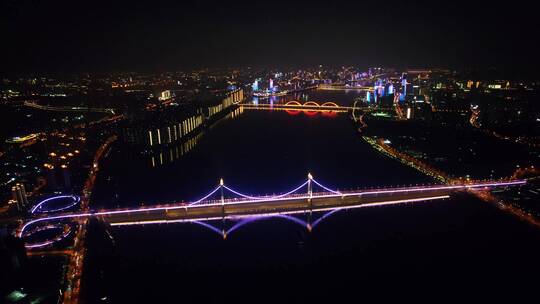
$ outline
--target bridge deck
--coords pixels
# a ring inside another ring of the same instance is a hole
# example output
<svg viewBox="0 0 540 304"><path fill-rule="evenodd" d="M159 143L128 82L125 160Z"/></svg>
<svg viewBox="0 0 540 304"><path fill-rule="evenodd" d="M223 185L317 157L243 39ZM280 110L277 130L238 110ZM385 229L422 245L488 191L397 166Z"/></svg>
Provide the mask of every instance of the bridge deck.
<svg viewBox="0 0 540 304"><path fill-rule="evenodd" d="M202 199L190 204L178 203L148 207L143 207L127 209L103 210L91 212L69 212L52 215L46 214L35 216L21 227L19 231L19 236L23 236L26 228L39 222L46 223L50 221L76 220L95 216L112 225L122 225L190 221L268 215L301 213L309 211L322 211L326 210L355 208L408 203L447 198L454 192L475 189L489 189L497 187L519 186L525 184L527 180L510 180L508 181L490 181L468 184L443 185L365 190L359 190L344 192L339 192L323 187L329 192L314 193L291 194L310 182L308 181L288 194L270 197L250 197L244 195L244 199L230 199L209 201ZM209 197L222 187L232 190L222 184L205 197ZM310 181L322 186L314 180Z"/></svg>
<svg viewBox="0 0 540 304"><path fill-rule="evenodd" d="M213 219L271 214L296 213L307 211L319 211L340 208L354 208L390 204L395 204L447 198L454 189L439 189L438 190L409 192L405 193L394 193L363 195L350 195L342 196L338 195L316 196L310 200L306 196L276 200L256 201L240 201L236 203L229 203L222 205L218 203L170 208L162 208L139 212L133 212L106 214L98 215L101 219L114 225L140 224L146 222L187 221Z"/></svg>
<svg viewBox="0 0 540 304"><path fill-rule="evenodd" d="M345 106L335 106L313 105L301 105L279 104L248 104L244 103L239 105L245 108L250 109L285 109L289 110L318 111L348 111L353 109L353 107Z"/></svg>

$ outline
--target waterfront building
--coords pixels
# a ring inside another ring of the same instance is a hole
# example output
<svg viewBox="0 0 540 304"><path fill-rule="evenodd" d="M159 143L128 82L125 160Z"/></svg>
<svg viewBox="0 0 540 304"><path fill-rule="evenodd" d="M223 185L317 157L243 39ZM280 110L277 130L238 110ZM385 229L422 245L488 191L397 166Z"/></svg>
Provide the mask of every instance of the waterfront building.
<svg viewBox="0 0 540 304"><path fill-rule="evenodd" d="M157 148L186 140L194 134L199 129L208 122L211 122L220 117L232 106L244 99L244 94L242 89L237 89L219 96L213 101L202 103L197 105L193 104L164 111L157 111L138 121L132 122L122 130L122 138L126 143L153 148Z"/></svg>
<svg viewBox="0 0 540 304"><path fill-rule="evenodd" d="M159 100L168 100L172 98L171 91L169 90L164 90L166 91L162 91L160 95Z"/></svg>

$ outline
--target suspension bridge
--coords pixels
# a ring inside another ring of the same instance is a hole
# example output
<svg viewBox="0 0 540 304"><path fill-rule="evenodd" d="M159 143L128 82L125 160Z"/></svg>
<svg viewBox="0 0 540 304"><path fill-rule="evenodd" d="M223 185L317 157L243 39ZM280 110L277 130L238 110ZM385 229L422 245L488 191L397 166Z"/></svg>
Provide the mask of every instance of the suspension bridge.
<svg viewBox="0 0 540 304"><path fill-rule="evenodd" d="M89 218L97 218L114 226L138 225L187 222L198 224L210 229L226 238L231 232L248 223L270 217L287 219L303 226L310 230L316 226L324 219L339 210L424 202L449 198L451 194L459 191L476 190L524 185L527 180L488 181L475 183L408 187L342 191L331 189L314 179L309 173L307 180L290 191L276 195L264 195L260 196L244 194L226 185L222 179L214 189L200 199L189 202L181 202L145 207L90 211L86 212L76 211L67 211L80 201L76 196L59 196L67 200L65 206L48 206L50 199L41 202L31 209L33 215L18 231L18 236L26 239L28 248L48 246L70 234L70 223ZM31 242L27 239L46 229L55 229L60 231L56 236L45 241ZM237 221L230 229L218 229L207 221L226 219ZM306 221L297 217L298 214L308 214L310 218ZM315 213L322 214L317 220L311 215Z"/></svg>

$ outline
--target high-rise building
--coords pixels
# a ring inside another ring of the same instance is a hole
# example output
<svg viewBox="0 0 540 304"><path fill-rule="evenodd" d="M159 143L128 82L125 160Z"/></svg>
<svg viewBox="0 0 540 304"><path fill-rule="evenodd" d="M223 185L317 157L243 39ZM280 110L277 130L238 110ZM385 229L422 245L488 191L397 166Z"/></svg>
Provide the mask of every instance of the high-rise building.
<svg viewBox="0 0 540 304"><path fill-rule="evenodd" d="M375 96L383 96L385 95L385 91L383 81L382 79L378 79L375 83L374 88L374 92Z"/></svg>
<svg viewBox="0 0 540 304"><path fill-rule="evenodd" d="M71 189L71 174L67 166L64 165L61 167L62 171L62 176L63 184L65 189Z"/></svg>
<svg viewBox="0 0 540 304"><path fill-rule="evenodd" d="M72 186L71 179L71 173L69 169L65 164L60 166L52 166L46 169L46 175L45 175L47 182L47 187L52 190L70 190Z"/></svg>
<svg viewBox="0 0 540 304"><path fill-rule="evenodd" d="M17 208L18 210L22 210L29 205L25 188L23 184L18 183L12 187L12 191L13 199L17 204Z"/></svg>
<svg viewBox="0 0 540 304"><path fill-rule="evenodd" d="M408 83L407 79L407 75L406 73L402 73L401 80L402 88L402 92L405 97L407 94L407 87Z"/></svg>
<svg viewBox="0 0 540 304"><path fill-rule="evenodd" d="M171 98L171 91L169 90L164 90L166 91L162 91L159 98L161 100L167 100Z"/></svg>

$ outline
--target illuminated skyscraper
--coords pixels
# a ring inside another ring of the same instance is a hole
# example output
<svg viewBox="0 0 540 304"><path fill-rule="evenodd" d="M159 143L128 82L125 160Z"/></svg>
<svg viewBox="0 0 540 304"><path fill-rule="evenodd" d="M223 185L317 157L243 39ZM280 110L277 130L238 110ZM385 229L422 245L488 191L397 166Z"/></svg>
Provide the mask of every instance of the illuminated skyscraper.
<svg viewBox="0 0 540 304"><path fill-rule="evenodd" d="M254 91L258 91L258 81L257 79L253 82L252 86L252 90Z"/></svg>
<svg viewBox="0 0 540 304"><path fill-rule="evenodd" d="M407 95L407 75L406 73L402 73L401 80L402 87L402 91L403 95Z"/></svg>
<svg viewBox="0 0 540 304"><path fill-rule="evenodd" d="M13 200L17 202L17 210L21 210L29 204L28 201L27 196L24 185L19 183L18 183L12 187L12 190Z"/></svg>
<svg viewBox="0 0 540 304"><path fill-rule="evenodd" d="M159 99L160 100L167 100L171 98L172 97L171 95L171 91L169 90L164 90L166 91L161 92Z"/></svg>

